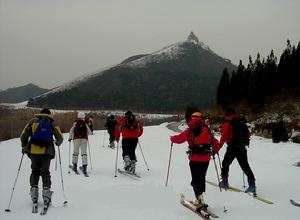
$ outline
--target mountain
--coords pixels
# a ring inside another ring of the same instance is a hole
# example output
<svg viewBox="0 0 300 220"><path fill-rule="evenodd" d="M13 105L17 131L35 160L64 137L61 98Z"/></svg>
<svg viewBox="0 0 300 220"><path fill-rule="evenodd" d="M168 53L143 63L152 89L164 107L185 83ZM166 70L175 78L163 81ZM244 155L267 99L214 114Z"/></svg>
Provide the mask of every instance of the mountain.
<svg viewBox="0 0 300 220"><path fill-rule="evenodd" d="M23 86L10 88L6 90L2 91L0 91L0 102L12 103L16 103L28 100L29 98L37 96L42 94L48 91L49 90L41 88L36 85L32 84L28 84Z"/></svg>
<svg viewBox="0 0 300 220"><path fill-rule="evenodd" d="M132 109L138 111L165 111L183 110L186 105L193 103L201 107L205 107L215 103L216 95L216 88L224 68L227 67L229 71L237 68L227 59L223 58L215 53L206 45L198 40L198 38L191 32L186 41L176 43L149 54L136 55L126 59L118 65L90 75L82 77L54 89L29 101L29 106L57 108L93 108L116 109Z"/></svg>

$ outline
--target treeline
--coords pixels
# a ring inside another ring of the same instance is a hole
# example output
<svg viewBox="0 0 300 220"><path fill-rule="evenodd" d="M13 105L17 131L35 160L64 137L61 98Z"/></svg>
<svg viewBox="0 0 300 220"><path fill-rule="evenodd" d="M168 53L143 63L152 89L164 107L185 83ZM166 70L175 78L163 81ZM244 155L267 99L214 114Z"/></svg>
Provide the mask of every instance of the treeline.
<svg viewBox="0 0 300 220"><path fill-rule="evenodd" d="M270 97L283 92L289 94L300 95L300 89L299 83L300 79L300 41L297 47L291 45L290 41L287 39L287 46L280 57L279 63L277 65L277 60L272 49L271 54L264 58L262 60L259 53L255 61L253 61L251 56L249 56L249 62L246 68L240 60L237 70L230 75L226 67L224 70L217 89L217 104L221 105L224 108L229 105L241 103L245 103L248 105L264 105L267 97Z"/></svg>

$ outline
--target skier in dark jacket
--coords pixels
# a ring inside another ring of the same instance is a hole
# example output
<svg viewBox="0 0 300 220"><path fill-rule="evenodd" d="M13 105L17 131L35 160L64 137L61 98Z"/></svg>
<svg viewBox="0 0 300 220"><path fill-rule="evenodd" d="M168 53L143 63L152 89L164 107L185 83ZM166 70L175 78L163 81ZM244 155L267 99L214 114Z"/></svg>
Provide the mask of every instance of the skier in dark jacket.
<svg viewBox="0 0 300 220"><path fill-rule="evenodd" d="M103 126L107 127L107 131L109 134L109 147L111 148L115 148L115 138L114 131L115 133L115 128L118 122L116 121L118 120L116 120L114 115L110 115L107 119L106 124Z"/></svg>
<svg viewBox="0 0 300 220"><path fill-rule="evenodd" d="M247 174L249 187L247 188L245 192L250 192L256 194L256 190L255 179L254 175L249 165L248 161L246 145L241 145L236 142L234 138L231 121L238 117L233 107L228 107L225 112L227 119L222 126L221 133L220 146L222 147L224 143L227 143L227 149L222 162L222 170L221 172L222 180L220 183L221 187L226 189L229 187L228 180L229 167L232 162L236 157L240 166L245 174ZM247 139L248 137L248 144L250 137L250 133L248 129Z"/></svg>
<svg viewBox="0 0 300 220"><path fill-rule="evenodd" d="M30 193L33 203L37 203L38 201L39 190L38 189L39 177L42 176L43 187L42 196L45 204L49 204L51 201L52 191L50 191L51 185L51 177L49 169L51 160L55 157L55 152L53 136L55 137L55 143L58 147L62 144L63 140L63 136L61 132L59 127L56 125L49 109L42 109L40 114L35 114L33 119L30 120L23 130L20 137L22 146L22 152L27 154L31 161L31 168L32 170L30 178L30 184L31 186ZM48 136L50 139L50 141L44 141L45 137L41 137L44 135L39 135L40 128L44 123L46 131L48 125L49 131Z"/></svg>

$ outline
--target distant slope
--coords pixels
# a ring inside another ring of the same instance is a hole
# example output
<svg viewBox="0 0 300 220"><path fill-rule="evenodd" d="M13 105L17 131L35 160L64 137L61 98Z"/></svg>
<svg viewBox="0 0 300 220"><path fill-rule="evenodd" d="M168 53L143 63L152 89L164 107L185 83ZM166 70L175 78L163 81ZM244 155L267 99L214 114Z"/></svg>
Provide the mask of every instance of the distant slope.
<svg viewBox="0 0 300 220"><path fill-rule="evenodd" d="M43 93L49 91L46 89L44 89L37 86L33 84L29 84L22 86L18 87L10 88L6 90L2 91L0 91L0 102L11 103L16 103L28 100L29 98L37 96L43 94Z"/></svg>
<svg viewBox="0 0 300 220"><path fill-rule="evenodd" d="M187 104L193 103L205 107L215 103L216 92L216 88L224 68L227 67L230 71L236 68L230 61L217 55L217 54L210 50L208 46L198 40L196 36L191 33L186 41L173 44L150 54L136 55L126 59L118 65L87 77L75 80L35 98L29 102L29 106L37 106L35 107L47 106L53 108L94 108L117 109L132 109L140 111L165 111L183 110Z"/></svg>

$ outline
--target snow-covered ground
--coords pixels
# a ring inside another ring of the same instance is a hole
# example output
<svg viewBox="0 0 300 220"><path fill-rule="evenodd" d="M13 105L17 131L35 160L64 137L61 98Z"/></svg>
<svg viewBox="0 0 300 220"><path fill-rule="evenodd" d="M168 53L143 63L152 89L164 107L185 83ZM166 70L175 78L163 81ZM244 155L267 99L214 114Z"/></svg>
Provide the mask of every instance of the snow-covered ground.
<svg viewBox="0 0 300 220"><path fill-rule="evenodd" d="M143 159L139 145L137 149L138 162L137 171L143 178L136 180L120 174L114 178L114 171L116 159L116 151L103 146L103 142L107 145L109 136L103 130L95 132L89 139L92 163L89 167L90 177L86 178L82 175L68 174L69 148L66 133L64 142L60 149L62 160L63 179L65 190L65 198L63 193L58 160L57 161L57 171L55 170L56 160L53 160L51 166L53 198L53 203L46 216L42 217L38 214L31 214L31 203L29 191L30 159L24 157L10 209L11 213L3 212L8 206L10 196L21 158L20 139L12 139L0 143L0 193L1 197L0 204L1 210L0 219L16 219L28 220L41 218L46 219L64 219L80 220L84 219L123 220L168 220L199 219L198 216L181 206L179 202L179 195L182 191L186 196L193 199L193 193L190 184L191 179L186 154L186 144L173 146L168 187L165 186L170 147L169 136L175 132L166 129L166 123L158 126L146 127L140 142L145 158L150 170L148 171ZM218 188L207 185L205 199L213 211L223 219L233 220L260 219L277 219L298 220L300 215L300 208L290 205L289 198L300 201L300 168L292 165L295 162L300 160L300 144L286 143L273 144L271 140L258 137L252 137L251 145L248 152L250 164L257 179L257 188L259 195L274 202L272 206L256 200L244 193L226 192L220 192ZM237 187L242 188L243 184L243 174L235 160L230 168L230 184ZM207 175L207 179L216 182L216 174L212 160ZM121 151L119 151L118 167L122 168ZM222 160L226 147L225 145L219 154ZM68 200L68 205L63 207L64 200ZM228 211L223 213L224 205Z"/></svg>

